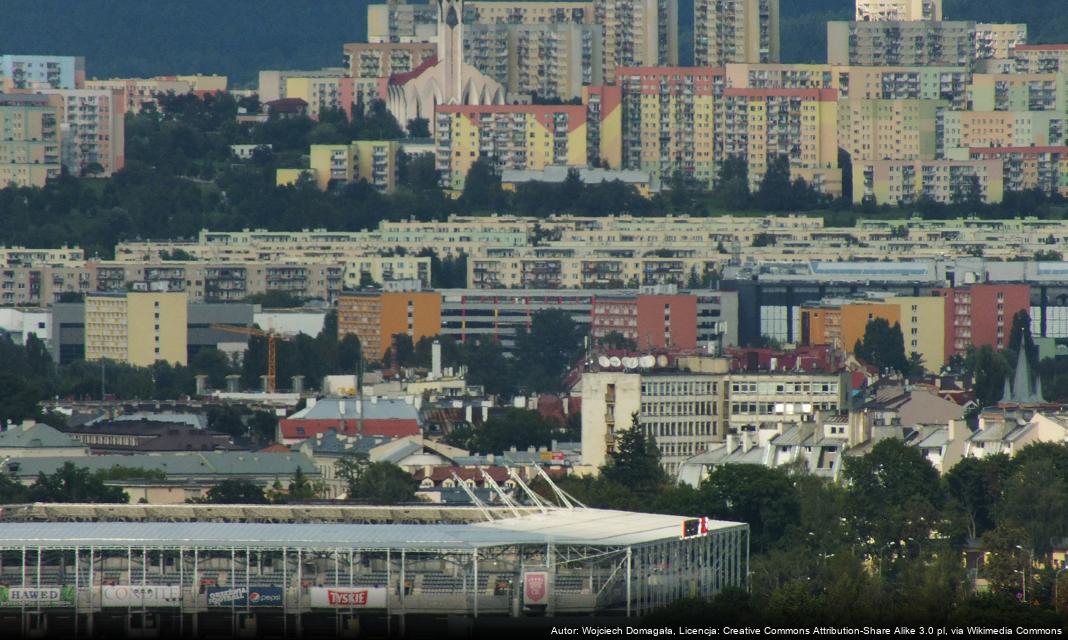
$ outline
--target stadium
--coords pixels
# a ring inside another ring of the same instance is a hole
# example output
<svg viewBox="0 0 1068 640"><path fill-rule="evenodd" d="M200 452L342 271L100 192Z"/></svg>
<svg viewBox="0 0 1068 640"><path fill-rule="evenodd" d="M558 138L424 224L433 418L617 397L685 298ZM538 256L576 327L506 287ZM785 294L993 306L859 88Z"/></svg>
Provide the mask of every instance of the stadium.
<svg viewBox="0 0 1068 640"><path fill-rule="evenodd" d="M264 637L404 635L417 628L436 629L455 615L470 620L489 617L639 616L681 598L711 595L727 587L745 587L748 574L748 524L569 506L442 507L135 505L31 505L6 506L0 512L0 628L30 636L131 637Z"/></svg>

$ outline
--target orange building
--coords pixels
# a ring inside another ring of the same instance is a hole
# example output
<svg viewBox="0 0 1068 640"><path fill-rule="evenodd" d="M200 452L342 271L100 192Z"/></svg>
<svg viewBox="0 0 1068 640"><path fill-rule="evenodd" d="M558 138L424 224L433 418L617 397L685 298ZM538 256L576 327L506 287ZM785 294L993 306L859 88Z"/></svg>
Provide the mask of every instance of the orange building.
<svg viewBox="0 0 1068 640"><path fill-rule="evenodd" d="M437 292L389 291L343 293L338 299L338 328L339 338L351 334L359 338L365 355L369 358L383 358L391 345L392 335L401 334L410 336L415 343L422 338L435 336L440 333L441 321L441 297Z"/></svg>
<svg viewBox="0 0 1068 640"><path fill-rule="evenodd" d="M877 318L885 319L891 326L902 323L900 305L895 303L858 302L831 306L815 306L801 309L802 337L802 344L811 346L825 345L848 352L852 351L857 341L863 339L868 322Z"/></svg>

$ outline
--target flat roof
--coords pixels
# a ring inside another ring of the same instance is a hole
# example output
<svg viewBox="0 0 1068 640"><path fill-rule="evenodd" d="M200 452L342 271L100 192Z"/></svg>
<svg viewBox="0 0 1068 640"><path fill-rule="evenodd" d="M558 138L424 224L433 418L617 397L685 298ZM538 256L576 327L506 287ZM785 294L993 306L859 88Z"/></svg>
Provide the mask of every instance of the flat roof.
<svg viewBox="0 0 1068 640"><path fill-rule="evenodd" d="M205 522L0 522L0 547L40 546L46 548L68 548L76 546L115 547L131 546L221 548L240 547L267 548L351 548L403 550L474 550L479 548L514 545L568 544L598 546L626 546L678 540L686 517L595 509L552 509L547 512L467 524L345 524ZM740 522L712 521L709 530L718 531L744 527Z"/></svg>

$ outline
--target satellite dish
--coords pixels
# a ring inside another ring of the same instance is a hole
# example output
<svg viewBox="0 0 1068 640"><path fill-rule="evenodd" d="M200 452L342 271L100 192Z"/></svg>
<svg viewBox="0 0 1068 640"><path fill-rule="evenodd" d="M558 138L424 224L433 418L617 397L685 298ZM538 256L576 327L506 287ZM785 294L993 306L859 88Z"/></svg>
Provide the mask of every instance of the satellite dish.
<svg viewBox="0 0 1068 640"><path fill-rule="evenodd" d="M624 367L630 369L637 368L639 364L638 358L632 357L624 357L622 360Z"/></svg>
<svg viewBox="0 0 1068 640"><path fill-rule="evenodd" d="M640 366L644 368L653 368L656 364L656 360L655 356L651 355L645 355L640 358Z"/></svg>
<svg viewBox="0 0 1068 640"><path fill-rule="evenodd" d="M656 359L657 366L662 367L666 367L668 364L668 359L666 355L659 355Z"/></svg>
<svg viewBox="0 0 1068 640"><path fill-rule="evenodd" d="M601 355L597 361L599 366L603 368L607 368L611 365L608 357Z"/></svg>
<svg viewBox="0 0 1068 640"><path fill-rule="evenodd" d="M609 359L610 367L617 368L621 367L622 363L619 357L613 356Z"/></svg>

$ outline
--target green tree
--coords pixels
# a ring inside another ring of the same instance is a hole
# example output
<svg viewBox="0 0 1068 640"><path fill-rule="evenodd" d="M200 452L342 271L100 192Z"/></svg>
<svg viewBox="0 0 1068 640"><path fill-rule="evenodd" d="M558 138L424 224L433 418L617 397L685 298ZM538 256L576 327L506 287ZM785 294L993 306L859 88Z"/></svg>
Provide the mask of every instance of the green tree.
<svg viewBox="0 0 1068 640"><path fill-rule="evenodd" d="M854 347L854 352L857 357L876 366L881 370L891 369L902 374L907 374L910 370L909 359L905 355L904 340L900 326L897 322L891 327L886 319L880 318L875 318L868 321L863 338L857 341Z"/></svg>
<svg viewBox="0 0 1068 640"><path fill-rule="evenodd" d="M529 329L522 327L516 333L516 356L521 365L516 371L523 389L532 392L562 392L563 376L574 366L582 353L584 335L567 312L550 309L536 312L532 317Z"/></svg>
<svg viewBox="0 0 1068 640"><path fill-rule="evenodd" d="M417 488L417 483L410 473L405 471L393 463L380 461L367 464L356 482L350 486L349 499L361 501L379 505L390 505L416 502L415 492Z"/></svg>
<svg viewBox="0 0 1068 640"><path fill-rule="evenodd" d="M1011 371L1011 367L1003 353L997 352L989 345L983 345L978 348L969 346L964 362L964 371L973 376L973 389L975 393L976 399L980 406L989 406L997 403L1001 398L1004 388L1004 381Z"/></svg>
<svg viewBox="0 0 1068 640"><path fill-rule="evenodd" d="M700 496L705 506L705 512L719 519L749 522L753 548L765 552L777 543L791 526L795 526L799 520L800 504L792 481L782 470L756 465L729 464L717 467L700 486Z"/></svg>
<svg viewBox="0 0 1068 640"><path fill-rule="evenodd" d="M62 467L52 474L48 475L41 473L34 484L29 489L28 493L30 501L65 503L128 503L129 495L119 487L104 485L104 477L92 474L86 467L78 467L72 462L65 462Z"/></svg>
<svg viewBox="0 0 1068 640"><path fill-rule="evenodd" d="M494 415L481 426L473 431L471 436L465 443L456 445L481 453L494 453L499 454L508 450L512 447L522 450L532 447L540 447L550 445L554 437L563 435L563 430L557 425L546 420L536 411L514 408L507 408L502 412ZM452 440L459 441L459 434Z"/></svg>
<svg viewBox="0 0 1068 640"><path fill-rule="evenodd" d="M965 457L947 471L943 477L948 497L964 519L968 538L976 539L995 525L995 508L1001 498L1003 490L1012 469L1007 454L998 454L981 458Z"/></svg>
<svg viewBox="0 0 1068 640"><path fill-rule="evenodd" d="M614 482L641 496L649 496L655 494L669 479L660 464L660 453L653 439L647 436L639 423L637 413L632 418L632 426L617 435L615 450L609 454L607 464L600 469L605 481Z"/></svg>
<svg viewBox="0 0 1068 640"><path fill-rule="evenodd" d="M480 158L472 164L466 176L460 202L469 211L492 212L501 208L505 200L505 195L502 189L500 178L488 162Z"/></svg>
<svg viewBox="0 0 1068 640"><path fill-rule="evenodd" d="M226 479L211 487L206 493L201 502L213 504L266 504L267 500L261 487L247 480L241 479Z"/></svg>
<svg viewBox="0 0 1068 640"><path fill-rule="evenodd" d="M298 467L288 488L286 499L287 502L299 502L320 499L323 497L324 489L321 482L309 479L301 467Z"/></svg>
<svg viewBox="0 0 1068 640"><path fill-rule="evenodd" d="M505 357L503 349L497 340L487 337L477 337L465 340L460 347L460 360L467 369L467 382L472 385L481 386L490 396L511 396L516 392L516 381L513 374L511 361Z"/></svg>

